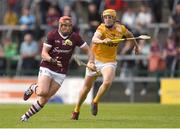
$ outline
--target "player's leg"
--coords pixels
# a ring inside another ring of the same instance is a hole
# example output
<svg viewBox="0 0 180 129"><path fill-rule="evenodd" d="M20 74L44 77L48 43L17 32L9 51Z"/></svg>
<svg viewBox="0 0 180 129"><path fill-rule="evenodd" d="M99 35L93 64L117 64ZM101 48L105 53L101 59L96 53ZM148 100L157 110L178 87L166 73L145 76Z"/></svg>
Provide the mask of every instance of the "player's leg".
<svg viewBox="0 0 180 129"><path fill-rule="evenodd" d="M52 75L53 79L52 79L50 87L49 92L46 98L47 98L48 101L53 95L56 95L54 94L58 91L62 84L66 76L65 74L55 73L53 71Z"/></svg>
<svg viewBox="0 0 180 129"><path fill-rule="evenodd" d="M25 101L29 99L33 93L38 94L36 92L38 89L38 84L37 83L33 83L33 85L32 83L26 91L25 91L23 99L25 100ZM51 77L49 78L52 78L52 74L50 70L46 68L40 67L39 72L38 79L40 75L41 76L45 76L44 75ZM42 89L41 87L40 90Z"/></svg>
<svg viewBox="0 0 180 129"><path fill-rule="evenodd" d="M113 80L114 80L115 74L115 68L110 66L108 67L104 67L106 68L102 69L103 82L98 91L95 98L94 97L93 102L97 103L98 101L99 103L99 100L104 93L108 90L111 85Z"/></svg>
<svg viewBox="0 0 180 129"><path fill-rule="evenodd" d="M33 93L38 94L36 92L38 88L38 84L37 83L34 83L29 86L29 88L25 91L24 96L23 98L25 101L29 99ZM59 78L57 73L57 75L54 75L56 80L58 80L58 83L56 84L61 85L64 80L65 77L62 77L60 76ZM58 83L59 83L59 84Z"/></svg>
<svg viewBox="0 0 180 129"><path fill-rule="evenodd" d="M90 90L92 86L95 79L94 77L90 76L86 76L85 78L83 87L80 91L79 98L74 110L75 112L79 112L80 108L80 107L86 98L88 93L89 93Z"/></svg>
<svg viewBox="0 0 180 129"><path fill-rule="evenodd" d="M80 91L79 98L77 103L72 114L71 119L76 120L78 120L80 109L81 106L85 99L86 99L87 95L91 89L92 86L94 81L96 78L97 77L90 76L86 76L84 82L84 84L81 90Z"/></svg>
<svg viewBox="0 0 180 129"><path fill-rule="evenodd" d="M40 95L42 96L38 96L38 100L41 104L43 106L47 103L52 96L57 92L60 87L61 86L52 79L49 89L48 94L45 96Z"/></svg>
<svg viewBox="0 0 180 129"><path fill-rule="evenodd" d="M36 92L38 97L37 100L29 109L23 116L22 114L21 121L26 121L32 116L42 109L43 107L47 102L48 101L47 98L49 91L50 86L52 79L48 76L44 75L40 75L39 77L38 75L38 89L37 87Z"/></svg>
<svg viewBox="0 0 180 129"><path fill-rule="evenodd" d="M34 83L30 85L28 89L24 92L24 94L23 98L25 101L29 99L34 92L36 95L36 90L38 86L37 83Z"/></svg>
<svg viewBox="0 0 180 129"><path fill-rule="evenodd" d="M61 86L61 85L56 82L57 81L52 80L49 92L46 98L47 98L48 101L52 96L56 94L56 93L59 89Z"/></svg>
<svg viewBox="0 0 180 129"><path fill-rule="evenodd" d="M98 103L100 99L109 88L110 87L115 76L115 67L113 67L110 65L105 67L101 70L103 78L103 82L100 87L94 99L93 100L92 104L91 105L91 109L92 115L97 115L98 109Z"/></svg>

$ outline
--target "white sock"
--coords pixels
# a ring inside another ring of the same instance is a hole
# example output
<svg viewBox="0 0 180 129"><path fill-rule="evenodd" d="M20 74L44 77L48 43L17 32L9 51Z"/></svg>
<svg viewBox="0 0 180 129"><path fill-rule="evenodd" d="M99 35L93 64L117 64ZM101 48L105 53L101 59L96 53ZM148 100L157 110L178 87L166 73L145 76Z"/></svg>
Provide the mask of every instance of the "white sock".
<svg viewBox="0 0 180 129"><path fill-rule="evenodd" d="M42 109L43 107L44 106L40 105L39 101L36 101L29 109L22 117L25 115L26 118L28 118L32 116Z"/></svg>
<svg viewBox="0 0 180 129"><path fill-rule="evenodd" d="M36 88L38 87L37 83L31 85L31 90L34 90L32 91L36 93Z"/></svg>

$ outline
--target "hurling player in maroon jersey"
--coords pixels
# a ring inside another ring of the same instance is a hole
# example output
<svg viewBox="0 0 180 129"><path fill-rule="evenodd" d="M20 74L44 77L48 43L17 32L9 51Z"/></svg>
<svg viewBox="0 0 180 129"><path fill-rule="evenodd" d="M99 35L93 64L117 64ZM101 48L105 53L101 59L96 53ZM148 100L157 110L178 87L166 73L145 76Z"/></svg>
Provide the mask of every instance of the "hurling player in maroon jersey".
<svg viewBox="0 0 180 129"><path fill-rule="evenodd" d="M96 70L94 63L94 58L89 47L86 42L83 41L79 34L72 31L72 23L71 18L67 16L64 16L59 19L59 28L52 31L48 33L46 41L43 43L43 47L41 57L42 55L42 60L40 64L40 66L37 84L33 84L25 91L24 96L24 100L27 100L34 93L36 93L38 97L37 98L36 102L31 106L27 112L21 116L21 121L26 121L32 116L42 109L43 107L48 101L58 90L61 86L66 76L67 70L68 72L68 67L69 61L71 57L76 46L79 47L88 55L89 59L88 64L87 64L92 70Z"/></svg>

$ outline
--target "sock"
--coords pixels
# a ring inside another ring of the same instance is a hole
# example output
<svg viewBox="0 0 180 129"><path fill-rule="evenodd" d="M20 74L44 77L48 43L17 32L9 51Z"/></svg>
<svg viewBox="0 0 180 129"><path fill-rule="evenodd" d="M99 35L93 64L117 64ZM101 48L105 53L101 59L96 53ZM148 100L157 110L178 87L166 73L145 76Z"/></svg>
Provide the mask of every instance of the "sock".
<svg viewBox="0 0 180 129"><path fill-rule="evenodd" d="M80 106L77 106L74 108L74 112L80 112Z"/></svg>
<svg viewBox="0 0 180 129"><path fill-rule="evenodd" d="M97 96L93 99L93 103L98 103L99 97Z"/></svg>
<svg viewBox="0 0 180 129"><path fill-rule="evenodd" d="M35 114L43 108L43 106L38 102L40 101L36 101L24 115L27 117L25 118L29 118Z"/></svg>
<svg viewBox="0 0 180 129"><path fill-rule="evenodd" d="M104 84L102 84L99 89L94 99L93 100L94 103L98 103L100 99L108 89L106 85L105 87Z"/></svg>
<svg viewBox="0 0 180 129"><path fill-rule="evenodd" d="M87 96L87 94L83 94L81 99L80 99L78 104L75 106L74 111L75 112L80 112L80 109L82 104L86 98Z"/></svg>
<svg viewBox="0 0 180 129"><path fill-rule="evenodd" d="M32 89L35 94L36 92L36 90L38 86L37 83L31 85L31 91Z"/></svg>

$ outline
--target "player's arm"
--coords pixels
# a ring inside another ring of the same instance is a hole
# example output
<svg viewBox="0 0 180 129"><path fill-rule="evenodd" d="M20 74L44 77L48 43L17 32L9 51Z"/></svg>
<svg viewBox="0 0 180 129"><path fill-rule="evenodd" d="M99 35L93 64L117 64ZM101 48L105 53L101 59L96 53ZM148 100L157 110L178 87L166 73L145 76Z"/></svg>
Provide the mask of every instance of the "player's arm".
<svg viewBox="0 0 180 129"><path fill-rule="evenodd" d="M106 43L110 43L111 41L112 40L108 38L102 39L104 40L101 39L102 33L98 31L96 31L93 36L92 41L94 43L99 44Z"/></svg>
<svg viewBox="0 0 180 129"><path fill-rule="evenodd" d="M53 59L49 54L49 52L51 48L51 46L45 43L43 45L41 56L43 60L49 62L54 65L62 66L61 62L56 59Z"/></svg>
<svg viewBox="0 0 180 129"><path fill-rule="evenodd" d="M137 44L137 41L134 39L135 40L127 41L124 48L121 53L122 54L130 53L134 48L135 46L135 54L139 54L139 48ZM126 30L125 37L128 38L133 38L134 37L132 33L128 30Z"/></svg>
<svg viewBox="0 0 180 129"><path fill-rule="evenodd" d="M50 62L51 58L51 57L48 52L50 51L51 47L45 44L43 44L43 46L41 56L44 61Z"/></svg>
<svg viewBox="0 0 180 129"><path fill-rule="evenodd" d="M90 48L87 44L86 42L83 46L82 48L81 46L81 50L88 55L88 59L89 59L87 64L89 68L90 66L91 70L94 70L92 71L96 70L95 64L94 61L94 56Z"/></svg>

